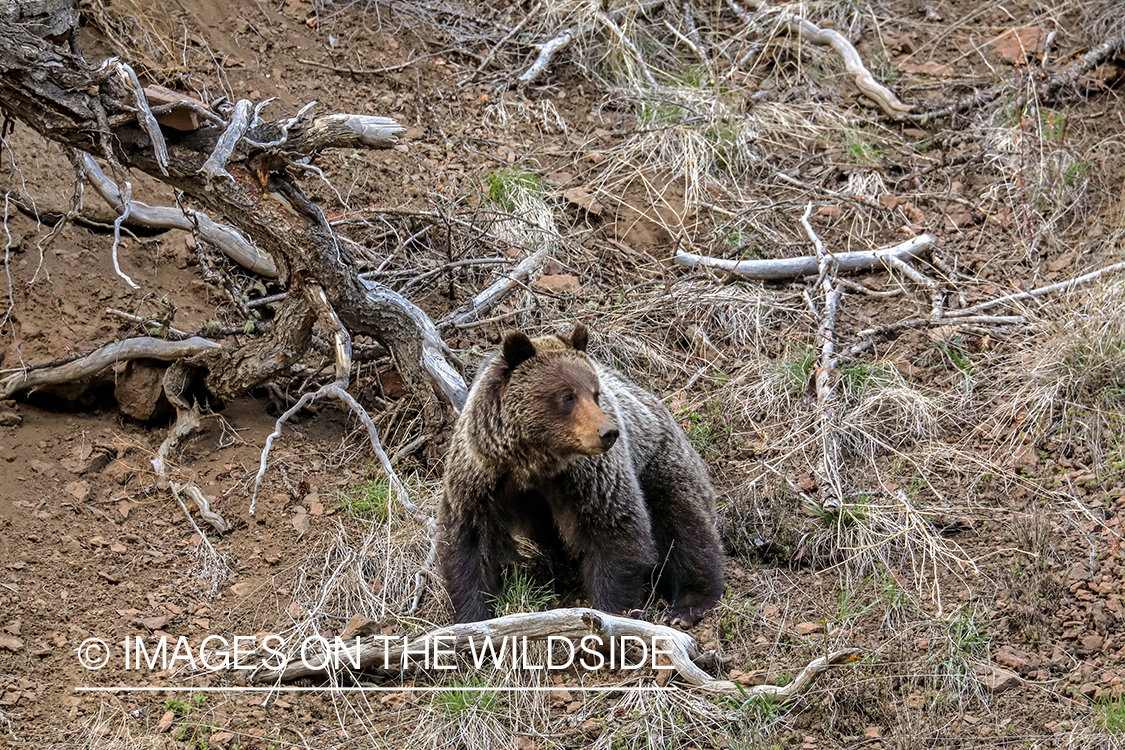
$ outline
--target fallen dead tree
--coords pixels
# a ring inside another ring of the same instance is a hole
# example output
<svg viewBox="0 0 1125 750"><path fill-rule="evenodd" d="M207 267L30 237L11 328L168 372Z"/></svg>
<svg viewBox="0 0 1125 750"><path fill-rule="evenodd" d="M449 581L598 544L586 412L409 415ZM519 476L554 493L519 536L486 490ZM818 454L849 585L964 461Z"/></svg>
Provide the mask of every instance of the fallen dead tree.
<svg viewBox="0 0 1125 750"><path fill-rule="evenodd" d="M511 644L560 638L578 641L593 636L602 645L625 637L639 639L658 648L686 684L704 691L736 698L755 698L784 701L801 693L824 675L831 667L857 661L862 657L859 649L837 650L813 660L788 684L745 687L735 682L712 678L697 662L713 660L713 654L703 650L693 636L676 628L609 614L591 608L565 608L541 612L513 614L479 622L458 624L436 629L414 637L364 636L332 645L325 639L319 641L321 648L303 650L298 658L277 663L276 655L260 649L250 656L238 655L240 669L249 669L248 680L257 683L286 682L303 677L325 676L344 665L354 669L386 668L399 670L414 661L434 658L435 648L440 654L469 653L490 641L494 645L505 639Z"/></svg>
<svg viewBox="0 0 1125 750"><path fill-rule="evenodd" d="M133 289L140 288L121 268L116 254L125 220L147 226L192 231L197 239L285 290L258 308L268 323L254 327L254 335L191 336L179 330L173 342L142 335L108 344L84 355L22 368L0 381L3 396L81 379L130 359L155 359L173 362L163 378L163 390L178 412L178 420L154 461L159 487L169 488L187 513L182 494L193 500L203 518L221 533L232 528L197 486L176 476L167 464L200 423L200 406L220 405L299 367L316 344L336 351L335 380L298 400L296 409L322 396L335 396L361 417L389 476L395 479L365 409L345 391L350 381L352 335L367 334L390 353L403 382L422 400L422 417L429 430L438 431L464 402L468 390L459 365L430 318L404 296L374 280L360 277L357 255L369 252L355 241L336 234L317 205L300 189L299 178L321 172L310 162L325 149L381 149L393 147L403 127L390 118L342 113L311 113L312 103L293 116L267 121L260 116L265 105L244 100L206 110L197 130L164 133L132 68L115 58L95 67L68 47L53 45L15 22L0 20L0 111L70 150L79 173L115 211L111 252L116 275ZM127 170L139 170L176 189L191 208L160 208L135 201ZM415 607L429 573L418 572ZM247 301L234 293L235 303L248 312Z"/></svg>
<svg viewBox="0 0 1125 750"><path fill-rule="evenodd" d="M333 329L323 310L331 309L351 332L370 335L389 349L406 384L426 399L426 418L436 426L443 422L441 402L459 408L468 390L452 355L428 317L405 298L375 282L359 278L352 246L335 235L319 209L297 184L311 157L328 148L388 148L402 128L389 118L332 113L264 121L259 115L261 108L243 99L221 118L222 126L209 121L196 130L166 141L127 65L113 60L97 68L68 49L47 43L19 25L0 19L0 110L53 141L103 159L111 166L112 183L88 168L90 179L119 213L115 235L127 214L151 212L153 208L133 203L125 168L138 169L174 187L212 215L220 217L238 231L209 231L208 220L196 214L193 226L200 226L201 234L238 247L237 234L250 239L266 259L249 249L248 264L268 276L272 270L290 293L277 307L269 334L246 341L232 339L185 356L197 380L218 402L234 398L286 371L310 349L314 328ZM324 291L329 308L319 305L308 291L314 286Z"/></svg>

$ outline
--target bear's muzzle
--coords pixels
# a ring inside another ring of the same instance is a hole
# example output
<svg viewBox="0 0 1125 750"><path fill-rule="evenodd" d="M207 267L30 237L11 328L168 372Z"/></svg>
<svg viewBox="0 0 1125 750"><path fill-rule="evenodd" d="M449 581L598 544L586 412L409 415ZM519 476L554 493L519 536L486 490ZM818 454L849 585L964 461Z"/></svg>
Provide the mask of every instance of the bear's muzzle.
<svg viewBox="0 0 1125 750"><path fill-rule="evenodd" d="M608 421L599 426L597 433L604 451L608 451L616 442L620 434L620 430L613 424Z"/></svg>

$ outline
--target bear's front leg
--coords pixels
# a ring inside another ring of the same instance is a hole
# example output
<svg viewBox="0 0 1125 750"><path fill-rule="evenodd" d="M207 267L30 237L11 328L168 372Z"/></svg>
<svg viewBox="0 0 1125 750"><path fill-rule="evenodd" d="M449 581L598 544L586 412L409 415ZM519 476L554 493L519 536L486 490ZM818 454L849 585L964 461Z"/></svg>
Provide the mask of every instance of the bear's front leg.
<svg viewBox="0 0 1125 750"><path fill-rule="evenodd" d="M486 496L478 497L458 487L447 486L438 510L438 520L441 530L438 559L438 566L452 603L456 622L476 622L492 617L488 600L502 594L502 565L515 555L512 539L502 519L498 519L489 513Z"/></svg>
<svg viewBox="0 0 1125 750"><path fill-rule="evenodd" d="M612 614L626 614L642 606L647 573L652 567L650 563L641 564L630 554L621 554L622 549L614 539L592 539L582 556L582 573L584 587L590 597L590 607Z"/></svg>
<svg viewBox="0 0 1125 750"><path fill-rule="evenodd" d="M637 479L620 455L610 455L576 462L576 467L559 478L559 492L553 499L552 508L561 537L574 556L580 560L584 588L592 607L613 614L626 613L642 605L650 572L657 559L649 517Z"/></svg>
<svg viewBox="0 0 1125 750"><path fill-rule="evenodd" d="M499 571L488 564L488 559L483 553L483 546L480 532L468 523L453 529L446 528L443 534L444 549L440 555L440 571L453 606L455 622L473 622L487 619L491 616L485 596L498 594L500 586Z"/></svg>

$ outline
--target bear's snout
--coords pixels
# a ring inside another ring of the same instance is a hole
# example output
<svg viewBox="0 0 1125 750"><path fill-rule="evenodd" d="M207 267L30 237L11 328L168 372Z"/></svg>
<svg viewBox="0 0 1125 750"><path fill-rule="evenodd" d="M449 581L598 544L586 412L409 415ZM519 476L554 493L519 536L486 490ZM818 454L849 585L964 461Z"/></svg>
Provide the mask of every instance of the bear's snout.
<svg viewBox="0 0 1125 750"><path fill-rule="evenodd" d="M614 445L620 435L620 431L616 426L609 422L604 422L598 429L598 436L601 442L602 448L607 451Z"/></svg>

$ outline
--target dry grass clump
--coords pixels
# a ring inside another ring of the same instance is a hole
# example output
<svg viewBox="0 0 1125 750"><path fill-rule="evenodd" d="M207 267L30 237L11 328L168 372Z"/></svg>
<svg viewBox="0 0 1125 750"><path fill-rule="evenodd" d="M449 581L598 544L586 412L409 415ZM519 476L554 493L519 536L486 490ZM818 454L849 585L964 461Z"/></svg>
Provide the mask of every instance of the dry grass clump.
<svg viewBox="0 0 1125 750"><path fill-rule="evenodd" d="M848 579L856 581L889 570L903 586L913 588L920 599L935 602L940 613L943 605L939 575L947 572L959 576L975 568L975 564L956 542L942 536L935 526L935 515L923 509L907 492L858 494L844 502L839 512L830 513L818 508L809 508L810 513L820 520L820 526L801 540L802 551L812 562L837 564Z"/></svg>
<svg viewBox="0 0 1125 750"><path fill-rule="evenodd" d="M490 232L516 247L525 247L535 250L545 246L552 246L558 239L553 210L546 200L546 186L544 180L538 175L517 166L496 172L488 177L487 199L500 213L492 219Z"/></svg>
<svg viewBox="0 0 1125 750"><path fill-rule="evenodd" d="M725 547L729 553L742 556L761 555L775 555L782 559L791 559L795 556L802 526L802 499L776 475L766 473L745 481L735 491L720 498L718 510L718 528Z"/></svg>
<svg viewBox="0 0 1125 750"><path fill-rule="evenodd" d="M855 455L871 460L877 455L923 445L937 438L943 407L939 396L929 394L908 383L892 362L877 361L870 363L857 363L841 369L840 389L845 403L840 422L845 446Z"/></svg>
<svg viewBox="0 0 1125 750"><path fill-rule="evenodd" d="M1037 101L1032 90L1026 104L1002 107L993 111L983 133L986 156L998 178L993 181L982 197L1004 207L1017 207L1018 214L1012 217L1028 254L1043 243L1057 243L1086 213L1093 164L1082 139L1082 124L1078 116L1065 107L1054 109Z"/></svg>
<svg viewBox="0 0 1125 750"><path fill-rule="evenodd" d="M431 543L426 526L399 506L385 481L375 480L351 488L341 500L342 517L333 533L322 536L311 545L303 560L292 568L293 579L289 584L291 606L283 609L288 622L280 630L289 642L298 642L304 637L327 631L336 633L350 616L361 614L376 620L398 620L409 610L415 591L417 574L426 561ZM421 621L447 621L446 603L437 579L430 579L422 603ZM407 479L405 483L414 502L425 512L434 513L440 488L439 482Z"/></svg>
<svg viewBox="0 0 1125 750"><path fill-rule="evenodd" d="M725 706L687 691L660 691L647 677L639 679L623 672L598 676L599 688L622 687L621 692L584 692L577 685L560 686L539 671L501 669L489 672L459 671L445 675L438 691L421 694L403 727L409 726L411 745L428 748L493 747L519 747L530 737L539 745L549 747L626 748L693 748L720 740L728 746L740 746L777 723L782 714L780 707L754 705L748 713L732 703ZM558 700L568 700L567 712L559 711Z"/></svg>
<svg viewBox="0 0 1125 750"><path fill-rule="evenodd" d="M705 86L679 84L666 86L628 98L637 124L625 141L607 152L607 165L592 184L610 198L624 195L629 189L643 188L655 199L663 193L662 184L670 181L682 186L684 205L681 213L689 217L703 205L729 199L739 206L749 200L747 187L758 180L770 180L782 161L797 148L812 150L818 142L834 140L848 122L847 115L839 106L824 102L809 104L762 102L751 105L747 97L752 93L734 88L719 91ZM741 218L754 224L752 211L743 213ZM784 143L778 138L781 133L786 135Z"/></svg>
<svg viewBox="0 0 1125 750"><path fill-rule="evenodd" d="M1043 311L1037 325L1038 333L1030 346L1006 363L1002 373L1003 407L999 413L1000 419L1013 421L1021 428L1013 432L1013 440L1030 432L1036 436L1058 432L1073 434L1082 433L1089 439L1110 431L1125 418L1125 282L1116 279L1101 286L1085 297L1068 300L1061 315L1046 317L1052 310Z"/></svg>
<svg viewBox="0 0 1125 750"><path fill-rule="evenodd" d="M941 398L909 384L892 362L878 361L848 365L838 370L833 403L834 417L827 425L810 383L820 360L811 347L793 349L780 359L757 358L748 363L729 388L729 398L741 408L740 417L762 431L765 460L753 462L757 476L739 496L726 499L720 517L727 547L736 552L787 551L792 557L817 566L839 564L849 581L875 574L893 570L925 598L936 597L936 571L961 570L973 564L955 545L941 538L931 523L931 515L915 500L927 484L918 477L919 466L914 456L926 453L939 436L946 406ZM840 509L831 512L819 506L811 484L800 490L793 483L802 475L822 483L823 452L828 444L825 429L831 432L840 448L833 461L845 492ZM896 491L896 486L909 485L909 492Z"/></svg>
<svg viewBox="0 0 1125 750"><path fill-rule="evenodd" d="M411 745L431 749L473 747L515 747L519 736L536 736L550 731L550 693L527 688L551 687L551 683L542 671L509 668L477 671L470 668L452 673L440 682L438 691L430 692L420 699L416 722L412 722ZM538 658L540 654L529 654L529 659ZM506 688L492 691L488 688Z"/></svg>
<svg viewBox="0 0 1125 750"><path fill-rule="evenodd" d="M565 134L569 133L567 122L554 103L549 98L535 101L519 98L501 97L486 107L482 119L483 123L498 132L505 133L517 131L521 125L531 125L546 134L560 133Z"/></svg>
<svg viewBox="0 0 1125 750"><path fill-rule="evenodd" d="M915 624L915 632L928 641L926 656L914 681L927 688L928 704L950 703L964 710L988 705L990 697L979 678L981 668L990 663L991 622L988 616L988 607L977 601L969 601L945 615L941 614L928 622Z"/></svg>
<svg viewBox="0 0 1125 750"><path fill-rule="evenodd" d="M766 350L796 306L776 293L756 285L742 284L719 285L700 279L686 279L661 287L651 286L620 296L612 307L594 318L593 326L600 334L595 351L608 361L652 372L668 373L682 370L684 361L683 351L689 351L700 364L710 363L723 370L729 366L726 352L748 353Z"/></svg>
<svg viewBox="0 0 1125 750"><path fill-rule="evenodd" d="M589 747L604 750L653 748L659 750L700 747L720 743L726 746L751 746L757 733L781 716L781 709L764 704L754 705L762 711L739 711L733 702L725 707L703 697L684 691L669 692L631 691L618 696L604 695L589 699L577 715L581 721L598 726L598 737Z"/></svg>
<svg viewBox="0 0 1125 750"><path fill-rule="evenodd" d="M891 361L857 362L843 367L837 373L838 408L840 433L850 454L870 460L879 455L925 444L937 437L944 406L940 397L922 390L907 381ZM810 346L791 349L779 359L757 358L750 360L732 382L732 400L739 405L742 417L757 424L777 441L772 447L781 450L792 449L807 439L794 426L794 413L804 415L798 422L814 420L816 406L812 391L811 380L819 362L817 352Z"/></svg>

